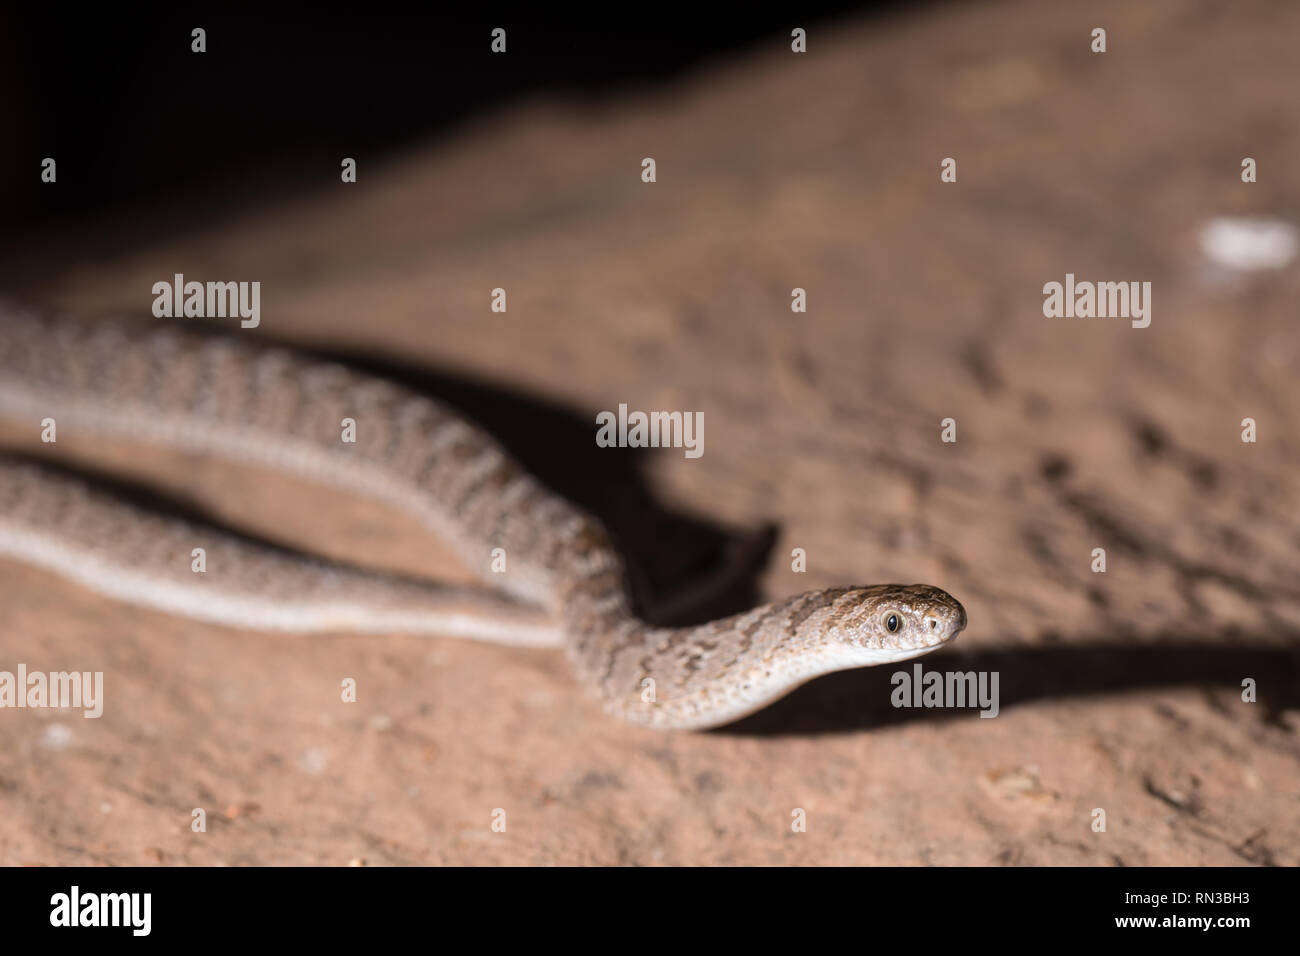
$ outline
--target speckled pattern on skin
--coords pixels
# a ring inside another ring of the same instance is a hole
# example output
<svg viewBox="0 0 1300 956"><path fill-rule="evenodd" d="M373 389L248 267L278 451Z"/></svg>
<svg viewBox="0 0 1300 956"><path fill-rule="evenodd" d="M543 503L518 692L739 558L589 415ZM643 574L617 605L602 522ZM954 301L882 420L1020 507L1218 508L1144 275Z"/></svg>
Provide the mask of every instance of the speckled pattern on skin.
<svg viewBox="0 0 1300 956"><path fill-rule="evenodd" d="M280 349L180 331L47 319L9 309L0 314L0 415L32 422L52 416L63 434L94 433L255 463L370 496L410 511L501 595L459 591L363 573L296 556L132 508L54 473L29 465L0 466L0 552L56 571L107 594L167 611L250 629L424 631L531 645L563 643L580 684L617 717L662 729L701 729L725 724L751 713L821 673L915 658L952 640L967 623L962 605L936 586L891 584L814 591L697 627L657 628L638 620L627 596L624 567L602 525L540 484L481 430L444 405L388 382ZM198 539L213 552L205 575L192 573L189 552ZM339 440L343 418L357 421L355 444ZM489 570L495 548L505 549L508 574Z"/></svg>

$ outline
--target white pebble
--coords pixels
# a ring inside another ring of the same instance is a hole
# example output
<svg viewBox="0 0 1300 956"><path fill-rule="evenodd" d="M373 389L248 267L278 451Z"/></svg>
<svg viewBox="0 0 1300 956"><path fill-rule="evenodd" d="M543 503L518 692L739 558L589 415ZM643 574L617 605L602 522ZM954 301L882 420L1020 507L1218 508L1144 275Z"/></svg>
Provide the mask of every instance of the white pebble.
<svg viewBox="0 0 1300 956"><path fill-rule="evenodd" d="M1253 271L1282 268L1294 260L1300 248L1300 234L1292 223L1264 217L1219 217L1211 220L1202 228L1199 239L1202 252L1211 263L1222 268L1238 271Z"/></svg>
<svg viewBox="0 0 1300 956"><path fill-rule="evenodd" d="M324 748L309 748L301 754L300 763L304 770L313 775L318 775L324 772L329 762L329 754Z"/></svg>
<svg viewBox="0 0 1300 956"><path fill-rule="evenodd" d="M59 723L52 723L45 729L41 743L46 748L59 751L67 749L71 742L73 735L71 730L66 725Z"/></svg>

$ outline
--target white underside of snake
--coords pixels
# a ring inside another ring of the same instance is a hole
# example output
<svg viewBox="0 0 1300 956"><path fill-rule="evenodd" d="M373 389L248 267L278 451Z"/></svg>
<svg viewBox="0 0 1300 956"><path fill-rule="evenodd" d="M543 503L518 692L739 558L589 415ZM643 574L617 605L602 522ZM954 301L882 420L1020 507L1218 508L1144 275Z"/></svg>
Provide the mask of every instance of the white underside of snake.
<svg viewBox="0 0 1300 956"><path fill-rule="evenodd" d="M634 615L622 563L601 524L539 483L478 427L437 401L341 366L227 337L194 336L172 326L146 331L110 323L51 320L0 307L0 416L40 432L42 419L55 419L58 437L89 433L248 462L358 493L408 511L484 580L483 591L442 587L359 570L256 544L237 536L133 506L56 471L21 461L0 460L0 554L44 568L114 598L197 619L250 630L416 632L566 649L578 680L612 715L660 729L697 729L729 724L827 672L908 660L950 642L967 623L963 607L945 591L926 585L884 585L818 590L696 627L655 628ZM341 440L341 419L356 420L355 443ZM505 549L506 573L490 570L496 548ZM192 551L204 548L206 571L194 572Z"/></svg>

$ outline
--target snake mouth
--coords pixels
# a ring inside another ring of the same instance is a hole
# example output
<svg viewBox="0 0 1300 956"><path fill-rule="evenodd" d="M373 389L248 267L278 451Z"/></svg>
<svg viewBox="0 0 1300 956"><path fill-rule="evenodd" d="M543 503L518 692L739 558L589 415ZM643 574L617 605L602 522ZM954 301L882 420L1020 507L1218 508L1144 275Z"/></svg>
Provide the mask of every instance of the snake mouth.
<svg viewBox="0 0 1300 956"><path fill-rule="evenodd" d="M941 645L953 642L965 628L965 617L963 613L960 621L945 631L941 636L938 643Z"/></svg>

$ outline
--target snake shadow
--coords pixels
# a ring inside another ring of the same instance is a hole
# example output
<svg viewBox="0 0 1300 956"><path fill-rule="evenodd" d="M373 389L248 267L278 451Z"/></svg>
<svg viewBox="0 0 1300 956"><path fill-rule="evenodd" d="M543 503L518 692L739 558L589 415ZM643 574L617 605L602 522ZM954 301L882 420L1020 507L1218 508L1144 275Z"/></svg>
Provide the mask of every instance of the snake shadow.
<svg viewBox="0 0 1300 956"><path fill-rule="evenodd" d="M651 491L642 472L650 449L602 449L595 444L596 417L503 385L442 368L411 364L388 354L277 341L300 352L374 374L446 403L491 433L507 451L545 485L598 518L609 531L627 564L638 611L653 623L669 626L692 625L747 610L763 601L757 582L779 533L774 522L743 529L666 507Z"/></svg>
<svg viewBox="0 0 1300 956"><path fill-rule="evenodd" d="M741 529L667 507L654 496L642 474L649 449L602 449L595 444L595 417L494 382L427 365L416 365L379 352L306 345L263 333L259 340L379 376L453 407L494 436L508 452L545 485L603 521L624 558L638 612L653 623L666 626L692 625L750 609L763 601L756 583L778 535L775 523ZM140 478L129 478L83 463L73 463L0 439L0 455L17 460L27 459L86 482L124 501L198 524L234 531L200 504L157 487ZM233 338L238 334L222 327L189 327L182 333L197 338ZM268 549L293 553L270 539L240 528L236 533Z"/></svg>
<svg viewBox="0 0 1300 956"><path fill-rule="evenodd" d="M1168 633L1132 646L1112 638L1086 637L1071 645L952 649L900 665L840 672L816 679L760 712L717 730L714 734L764 737L844 733L920 721L980 720L977 708L899 708L891 705L891 675L901 670L911 675L915 664L923 664L923 671L997 673L999 713L1036 701L1097 697L1191 686L1204 688L1208 704L1218 711L1239 707L1255 707L1266 722L1283 727L1283 711L1300 708L1300 652L1258 635L1225 635L1221 644L1212 639L1189 641ZM1241 702L1242 679L1255 679L1258 703ZM1290 634L1288 639L1300 645L1300 634Z"/></svg>

